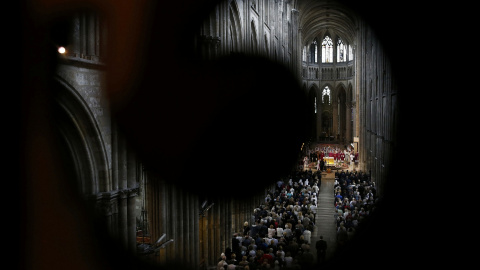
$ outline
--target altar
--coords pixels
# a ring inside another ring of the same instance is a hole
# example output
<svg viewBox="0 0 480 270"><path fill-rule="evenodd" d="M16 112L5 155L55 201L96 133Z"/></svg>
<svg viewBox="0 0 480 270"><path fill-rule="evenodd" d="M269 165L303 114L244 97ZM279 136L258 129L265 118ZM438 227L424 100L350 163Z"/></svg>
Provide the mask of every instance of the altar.
<svg viewBox="0 0 480 270"><path fill-rule="evenodd" d="M331 166L335 166L334 161L334 157L323 157L325 166L327 167Z"/></svg>

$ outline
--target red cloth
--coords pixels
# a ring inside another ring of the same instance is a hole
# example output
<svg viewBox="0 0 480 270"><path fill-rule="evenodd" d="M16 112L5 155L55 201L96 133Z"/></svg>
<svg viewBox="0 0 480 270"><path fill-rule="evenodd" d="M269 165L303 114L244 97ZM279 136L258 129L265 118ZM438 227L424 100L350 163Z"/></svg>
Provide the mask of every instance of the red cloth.
<svg viewBox="0 0 480 270"><path fill-rule="evenodd" d="M264 254L259 260L260 264L262 264L266 259L269 264L273 264L274 263L273 258L270 254Z"/></svg>

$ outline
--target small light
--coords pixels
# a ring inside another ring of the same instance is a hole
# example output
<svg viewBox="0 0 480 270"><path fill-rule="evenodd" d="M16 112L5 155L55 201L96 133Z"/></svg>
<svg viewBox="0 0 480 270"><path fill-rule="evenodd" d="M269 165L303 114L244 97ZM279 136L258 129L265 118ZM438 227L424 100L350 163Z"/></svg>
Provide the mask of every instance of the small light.
<svg viewBox="0 0 480 270"><path fill-rule="evenodd" d="M64 54L66 51L67 50L63 47L59 47L58 50L58 51L60 54Z"/></svg>

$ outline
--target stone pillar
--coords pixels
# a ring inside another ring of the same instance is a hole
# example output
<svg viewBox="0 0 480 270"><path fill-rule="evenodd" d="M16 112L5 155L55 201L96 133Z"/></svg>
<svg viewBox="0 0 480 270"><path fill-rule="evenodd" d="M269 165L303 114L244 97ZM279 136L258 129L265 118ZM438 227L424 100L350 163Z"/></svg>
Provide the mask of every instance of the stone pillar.
<svg viewBox="0 0 480 270"><path fill-rule="evenodd" d="M137 167L135 154L131 151L128 151L127 154L128 161L127 166L127 187L129 191L127 199L127 225L128 245L128 249L135 253L136 248L136 218L135 201L137 194Z"/></svg>
<svg viewBox="0 0 480 270"><path fill-rule="evenodd" d="M224 252L226 248L228 246L226 242L227 237L226 234L227 234L226 227L227 219L226 215L227 213L226 211L227 207L226 203L226 199L223 198L219 200L221 205L220 204L218 223L219 239L218 243L220 243L220 252Z"/></svg>
<svg viewBox="0 0 480 270"><path fill-rule="evenodd" d="M299 83L302 81L301 71L302 65L301 66L302 52L302 48L300 40L299 27L299 11L295 9L292 9L291 17L292 31L291 35L292 43L292 57L291 62L292 60L292 66L295 77L297 78Z"/></svg>
<svg viewBox="0 0 480 270"><path fill-rule="evenodd" d="M91 56L95 56L96 54L96 43L95 45L96 37L95 24L97 15L94 13L89 13L85 15L86 19L86 49L86 55L90 56L89 57L89 60L92 60ZM96 58L94 57L93 57L94 60Z"/></svg>
<svg viewBox="0 0 480 270"><path fill-rule="evenodd" d="M127 202L126 201L127 207L127 228L128 246L127 248L132 252L136 252L136 215L135 202L137 194L137 189L129 189L128 191Z"/></svg>
<svg viewBox="0 0 480 270"><path fill-rule="evenodd" d="M213 265L215 262L214 256L215 252L215 233L214 228L215 230L214 221L214 213L217 208L218 208L218 204L214 206L209 211L209 213L207 213L207 224L208 228L207 233L207 238L206 238L208 242L207 244L208 250L206 257L208 260L208 265Z"/></svg>
<svg viewBox="0 0 480 270"><path fill-rule="evenodd" d="M192 254L194 249L193 245L192 245L194 241L192 231L193 231L192 216L192 212L191 197L189 193L183 195L183 223L182 242L184 246L185 254L183 255L185 262L190 268L194 269L197 266L193 265Z"/></svg>
<svg viewBox="0 0 480 270"><path fill-rule="evenodd" d="M338 104L339 106L338 97L338 90L336 89L331 92L332 115L332 119L333 119L331 134L329 135L334 135L336 140L339 132L338 129L339 128L338 123L339 118L338 111Z"/></svg>
<svg viewBox="0 0 480 270"><path fill-rule="evenodd" d="M183 199L184 195L184 191L183 191L175 186L175 188L177 191L177 195L172 204L176 205L176 210L172 218L176 219L177 224L175 233L174 237L175 249L175 255L176 259L180 262L180 260L184 260L184 230L185 222L184 211L185 205Z"/></svg>
<svg viewBox="0 0 480 270"><path fill-rule="evenodd" d="M112 121L112 172L112 185L111 190L118 190L119 185L118 182L119 177L118 162L118 132L116 124Z"/></svg>
<svg viewBox="0 0 480 270"><path fill-rule="evenodd" d="M125 249L128 245L128 239L127 222L127 218L128 214L127 209L127 198L128 194L126 194L125 190L121 190L119 193L118 200L118 236L120 241Z"/></svg>
<svg viewBox="0 0 480 270"><path fill-rule="evenodd" d="M175 239L178 228L177 217L177 204L176 206L177 198L177 191L174 185L170 183L167 184L168 196L168 200L166 203L168 210L166 217L167 217L167 228L166 232L167 236L167 240L170 239L174 239L174 242L166 247L167 253L167 260L175 260L176 258L175 250L177 245L178 238Z"/></svg>
<svg viewBox="0 0 480 270"><path fill-rule="evenodd" d="M126 193L127 185L127 158L126 145L125 138L118 133L117 142L118 168L118 174L119 192L118 203L119 219L118 224L119 226L118 235L122 244L126 247L128 246L128 226L127 221L128 217L127 204L127 198L128 194Z"/></svg>
<svg viewBox="0 0 480 270"><path fill-rule="evenodd" d="M353 142L352 139L352 124L351 126L352 116L351 112L352 110L352 104L349 98L351 98L348 94L348 89L347 91L345 109L345 122L346 120L345 127L345 135L344 133L345 139L345 144L349 144Z"/></svg>
<svg viewBox="0 0 480 270"><path fill-rule="evenodd" d="M191 228L191 235L193 235L193 241L189 241L193 244L192 252L190 253L191 255L191 259L193 267L196 268L200 265L200 246L199 227L200 223L199 216L199 204L198 197L196 196L191 199L191 203L192 207L190 209L192 213L191 218L192 216L192 222L193 226Z"/></svg>

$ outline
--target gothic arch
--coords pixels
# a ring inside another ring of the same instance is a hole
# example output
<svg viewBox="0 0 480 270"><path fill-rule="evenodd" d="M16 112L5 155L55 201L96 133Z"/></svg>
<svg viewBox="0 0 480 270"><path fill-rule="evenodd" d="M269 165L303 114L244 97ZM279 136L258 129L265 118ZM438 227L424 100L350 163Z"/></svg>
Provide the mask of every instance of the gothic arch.
<svg viewBox="0 0 480 270"><path fill-rule="evenodd" d="M80 194L85 195L92 195L104 191L108 191L109 168L107 154L101 133L93 114L87 104L75 89L70 85L58 77L55 84L55 101L53 105L53 119L61 141L66 148L64 152L66 158L70 158L70 164L74 172ZM72 181L68 179L65 181Z"/></svg>
<svg viewBox="0 0 480 270"><path fill-rule="evenodd" d="M251 23L251 53L256 54L258 53L258 45L257 36L257 32L254 20L252 20Z"/></svg>
<svg viewBox="0 0 480 270"><path fill-rule="evenodd" d="M339 141L345 142L347 138L347 112L348 108L347 103L347 95L344 84L340 84L337 88L336 94L337 106L337 134Z"/></svg>
<svg viewBox="0 0 480 270"><path fill-rule="evenodd" d="M335 88L335 92L337 96L339 95L339 91L343 89L345 92L347 88L346 85L342 82L338 82Z"/></svg>
<svg viewBox="0 0 480 270"><path fill-rule="evenodd" d="M348 84L347 93L347 101L349 102L353 102L353 87L351 83Z"/></svg>
<svg viewBox="0 0 480 270"><path fill-rule="evenodd" d="M327 83L323 84L321 88L319 90L319 94L321 97L321 94L324 88L328 86L329 90L330 88L331 93L330 97L331 99L331 103L333 106L333 102L334 100L333 99L335 91L336 90L331 83Z"/></svg>

